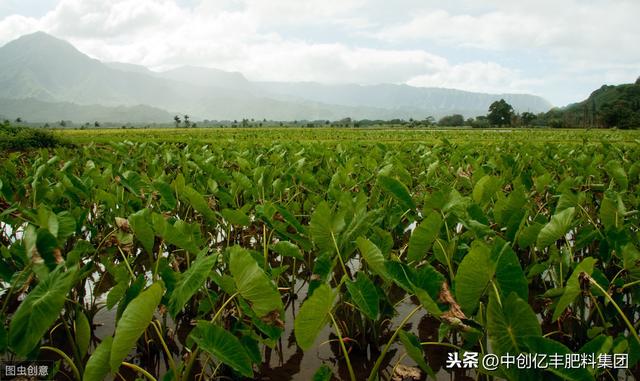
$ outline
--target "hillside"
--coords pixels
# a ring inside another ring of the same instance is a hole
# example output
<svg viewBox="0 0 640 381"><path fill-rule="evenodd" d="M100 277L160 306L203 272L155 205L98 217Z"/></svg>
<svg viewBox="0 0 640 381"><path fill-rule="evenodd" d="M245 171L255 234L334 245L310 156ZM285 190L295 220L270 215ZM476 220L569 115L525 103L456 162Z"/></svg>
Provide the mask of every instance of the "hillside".
<svg viewBox="0 0 640 381"><path fill-rule="evenodd" d="M483 94L450 89L413 87L405 85L382 84L378 85L327 85L316 83L256 82L247 79L240 73L208 68L185 66L162 72L155 72L143 66L116 62L104 63L85 55L68 42L41 32L23 36L0 47L0 98L43 101L52 103L67 102L84 106L100 105L110 107L145 105L172 113L189 114L193 119L231 120L247 118L281 120L336 120L348 117L359 119L423 118L458 113L468 117L485 114L490 103L502 97L512 104L516 111L545 112L552 106L540 97L524 94ZM0 108L0 114L13 115L11 110ZM37 119L31 115L21 115L27 119ZM156 121L154 116L145 121ZM38 117L46 117L42 112Z"/></svg>
<svg viewBox="0 0 640 381"><path fill-rule="evenodd" d="M640 127L640 77L635 83L618 85L605 85L591 93L587 99L581 102L570 105L565 108L550 110L546 115L547 123L561 127L601 127L608 128L615 127L625 129Z"/></svg>

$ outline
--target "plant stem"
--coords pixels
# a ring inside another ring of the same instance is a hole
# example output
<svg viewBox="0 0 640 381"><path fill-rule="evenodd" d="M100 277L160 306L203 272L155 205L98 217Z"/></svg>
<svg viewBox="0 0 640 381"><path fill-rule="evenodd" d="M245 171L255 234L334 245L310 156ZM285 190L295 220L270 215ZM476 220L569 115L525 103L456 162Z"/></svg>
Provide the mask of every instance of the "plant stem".
<svg viewBox="0 0 640 381"><path fill-rule="evenodd" d="M145 370L134 364L133 364L126 362L122 362L122 365L127 367L137 372L142 374L148 379L151 381L157 381L157 379Z"/></svg>
<svg viewBox="0 0 640 381"><path fill-rule="evenodd" d="M374 381L380 367L384 358L389 350L392 344L402 328L408 322L410 318L422 308L422 306L417 306L404 318L387 343L384 348L382 352L377 359L371 372L368 378L368 381Z"/></svg>
<svg viewBox="0 0 640 381"><path fill-rule="evenodd" d="M626 324L631 333L635 338L640 345L640 338L637 332L634 327L623 312L619 306L608 293L608 292L603 289L591 276L587 275L590 283L603 293L606 298L611 302L619 314Z"/></svg>
<svg viewBox="0 0 640 381"><path fill-rule="evenodd" d="M332 231L331 234L331 235L337 255L341 265L344 275L349 276L349 274L347 271L345 264L343 260L334 235Z"/></svg>
<svg viewBox="0 0 640 381"><path fill-rule="evenodd" d="M169 365L170 367L173 371L175 376L177 377L177 371L175 363L166 343L163 338L163 336L159 327L158 327L160 323L157 321L152 321L152 323L151 323L154 328L164 350L167 356Z"/></svg>
<svg viewBox="0 0 640 381"><path fill-rule="evenodd" d="M341 332L337 323L334 318L333 314L329 313L330 316L338 337L342 351L345 357L345 361L348 369L351 380L352 381L356 381L355 373L354 373L350 360L348 353L344 344L344 341L342 337Z"/></svg>
<svg viewBox="0 0 640 381"><path fill-rule="evenodd" d="M46 350L48 350L57 354L61 357L67 362L74 374L77 380L79 381L82 379L79 371L72 359L65 353L62 351L60 349L48 346L42 346L41 349Z"/></svg>
<svg viewBox="0 0 640 381"><path fill-rule="evenodd" d="M236 292L228 298L218 310L214 316L211 321L212 323L216 321L219 317L224 309L239 293L240 292Z"/></svg>

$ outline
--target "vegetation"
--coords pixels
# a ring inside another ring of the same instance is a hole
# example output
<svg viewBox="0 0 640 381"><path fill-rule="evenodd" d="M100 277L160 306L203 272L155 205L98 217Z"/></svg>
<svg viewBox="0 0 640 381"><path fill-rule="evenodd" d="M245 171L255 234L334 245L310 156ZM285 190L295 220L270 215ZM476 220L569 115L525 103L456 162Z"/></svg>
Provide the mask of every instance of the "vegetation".
<svg viewBox="0 0 640 381"><path fill-rule="evenodd" d="M7 120L0 125L0 150L22 150L36 148L53 148L65 144L61 139L53 134L49 130L31 128L20 126L11 125ZM16 122L21 124L21 120Z"/></svg>
<svg viewBox="0 0 640 381"><path fill-rule="evenodd" d="M104 143L12 154L0 164L1 241L0 350L11 359L52 358L59 360L59 372L72 379L99 380L110 374L119 379L166 379L262 377L273 367L272 354L291 356L283 366L287 374L305 357L326 349L330 358L315 374L319 379L390 379L402 361L431 376L443 368L442 352L517 353L629 353L629 369L619 372L638 376L640 269L638 197L640 158L636 133L525 131L509 134L471 130L453 133L408 130L388 133L400 139L384 141L385 130L265 130L262 140L251 130L192 130L172 137L171 130L103 131ZM573 380L617 377L616 370L603 368L528 370L501 367L494 371L477 370L484 375L512 379L540 379L553 376ZM69 133L76 140L88 131ZM118 135L135 141L114 141ZM160 133L158 143L149 137ZM217 141L212 145L200 136Z"/></svg>

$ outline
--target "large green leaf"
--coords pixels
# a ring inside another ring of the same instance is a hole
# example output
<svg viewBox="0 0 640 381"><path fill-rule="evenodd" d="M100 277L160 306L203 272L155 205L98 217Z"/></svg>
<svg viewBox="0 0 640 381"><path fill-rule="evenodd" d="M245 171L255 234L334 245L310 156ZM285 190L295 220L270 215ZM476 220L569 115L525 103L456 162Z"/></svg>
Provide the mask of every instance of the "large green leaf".
<svg viewBox="0 0 640 381"><path fill-rule="evenodd" d="M110 354L113 341L113 337L108 336L99 344L87 362L83 376L83 381L103 381L110 370Z"/></svg>
<svg viewBox="0 0 640 381"><path fill-rule="evenodd" d="M282 256L295 258L299 260L305 260L300 250L300 248L293 243L288 241L280 241L275 244L271 245L271 249Z"/></svg>
<svg viewBox="0 0 640 381"><path fill-rule="evenodd" d="M485 292L488 286L489 282L493 277L495 272L495 267L491 257L491 252L488 247L483 244L476 244L472 248L465 256L459 266L455 278L455 289L456 299L464 312L468 315L473 314L478 306L480 298Z"/></svg>
<svg viewBox="0 0 640 381"><path fill-rule="evenodd" d="M91 329L89 321L85 314L80 310L76 312L76 319L74 323L75 327L75 339L80 355L80 356L84 356L88 351L90 343L91 335Z"/></svg>
<svg viewBox="0 0 640 381"><path fill-rule="evenodd" d="M412 198L406 185L394 178L388 176L382 175L378 175L378 183L382 189L391 194L400 204L405 210L414 210L416 207L415 203Z"/></svg>
<svg viewBox="0 0 640 381"><path fill-rule="evenodd" d="M593 271L593 268L596 262L595 258L587 257L581 263L577 265L573 272L567 281L564 292L557 305L552 318L553 320L557 320L559 316L563 313L567 306L572 303L581 292L579 276L583 273L590 275Z"/></svg>
<svg viewBox="0 0 640 381"><path fill-rule="evenodd" d="M208 223L216 223L216 216L214 212L210 209L209 205L202 194L201 194L190 186L185 186L182 194L196 211L203 215Z"/></svg>
<svg viewBox="0 0 640 381"><path fill-rule="evenodd" d="M58 267L36 286L21 303L11 319L9 334L9 343L14 352L20 356L24 357L34 349L45 335L50 326L56 321L64 305L65 299L71 288L75 279L76 269L64 272L62 267Z"/></svg>
<svg viewBox="0 0 640 381"><path fill-rule="evenodd" d="M617 184L619 185L622 190L626 190L628 187L628 183L629 183L627 175L623 167L619 161L611 160L606 164L605 168L609 176L614 179Z"/></svg>
<svg viewBox="0 0 640 381"><path fill-rule="evenodd" d="M488 335L491 342L493 352L499 355L502 355L507 353L514 354L525 352L526 348L524 338L530 336L541 336L542 334L540 325L535 314L527 302L521 299L514 293L510 294L507 298L503 299L502 306L493 292L489 300L489 305L487 311L487 321L486 326Z"/></svg>
<svg viewBox="0 0 640 381"><path fill-rule="evenodd" d="M168 310L174 318L183 309L184 305L188 302L198 289L202 287L213 267L217 259L217 255L206 256L201 254L192 262L190 267L181 275L172 292L168 304Z"/></svg>
<svg viewBox="0 0 640 381"><path fill-rule="evenodd" d="M362 272L357 273L356 281L347 281L345 284L352 299L359 309L368 317L373 320L377 318L379 311L379 297L375 286L371 280Z"/></svg>
<svg viewBox="0 0 640 381"><path fill-rule="evenodd" d="M142 243L143 247L147 253L153 253L153 251L155 236L151 222L151 216L148 209L143 209L129 216L128 220L131 228L136 238Z"/></svg>
<svg viewBox="0 0 640 381"><path fill-rule="evenodd" d="M385 266L385 259L382 253L378 247L373 243L367 239L360 236L356 241L356 242L361 254L369 268L376 274L386 279L388 277Z"/></svg>
<svg viewBox="0 0 640 381"><path fill-rule="evenodd" d="M575 207L571 207L561 211L561 212L554 214L551 218L550 222L545 225L539 232L537 240L537 247L542 248L546 247L554 243L561 238L565 236L572 224L575 211Z"/></svg>
<svg viewBox="0 0 640 381"><path fill-rule="evenodd" d="M529 350L529 353L545 354L548 356L557 354L563 357L572 353L566 346L556 341L540 336L532 336L522 339ZM576 381L585 381L594 380L594 376L585 367L574 367L576 368L562 366L558 367L549 366L546 371L553 373L567 380Z"/></svg>
<svg viewBox="0 0 640 381"><path fill-rule="evenodd" d="M110 367L112 372L116 372L119 368L122 362L129 353L150 323L162 297L163 289L160 283L154 283L129 303L117 324L111 350L110 359Z"/></svg>
<svg viewBox="0 0 640 381"><path fill-rule="evenodd" d="M201 349L211 354L223 363L228 365L246 377L253 377L252 363L251 358L238 338L231 333L216 325L208 322L199 322L191 333L191 336Z"/></svg>
<svg viewBox="0 0 640 381"><path fill-rule="evenodd" d="M500 183L498 178L488 175L484 175L475 185L472 194L474 201L479 204L482 205L489 201L498 190L500 187Z"/></svg>
<svg viewBox="0 0 640 381"><path fill-rule="evenodd" d="M316 288L312 295L303 303L295 319L294 326L294 331L297 343L304 350L311 348L314 343L317 336L327 323L329 319L329 315L333 306L335 296L335 292L326 284L322 284Z"/></svg>
<svg viewBox="0 0 640 381"><path fill-rule="evenodd" d="M337 241L339 233L345 228L344 214L339 213L333 215L330 206L325 202L321 202L315 209L311 217L309 228L312 238L314 242L321 252L330 252L335 253L335 242Z"/></svg>
<svg viewBox="0 0 640 381"><path fill-rule="evenodd" d="M409 241L409 246L407 258L409 262L422 260L438 235L442 224L442 218L438 213L432 212L417 226L413 232Z"/></svg>
<svg viewBox="0 0 640 381"><path fill-rule="evenodd" d="M497 285L502 295L506 296L514 291L522 300L528 300L528 293L529 289L527 280L517 256L508 244L501 240L497 240L493 251L497 251L498 255L496 262L495 276Z"/></svg>
<svg viewBox="0 0 640 381"><path fill-rule="evenodd" d="M258 265L255 260L248 251L237 246L230 248L230 254L229 267L238 291L242 297L248 301L254 311L259 317L263 317L274 311L281 313L283 309L281 297L275 286L264 272Z"/></svg>

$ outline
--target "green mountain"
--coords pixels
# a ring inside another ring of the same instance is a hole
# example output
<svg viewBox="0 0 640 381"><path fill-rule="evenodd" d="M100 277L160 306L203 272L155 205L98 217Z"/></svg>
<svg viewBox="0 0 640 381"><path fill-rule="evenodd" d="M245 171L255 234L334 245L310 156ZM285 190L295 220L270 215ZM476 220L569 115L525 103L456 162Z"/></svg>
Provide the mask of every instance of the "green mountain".
<svg viewBox="0 0 640 381"><path fill-rule="evenodd" d="M605 85L591 93L587 99L581 102L573 104L561 109L553 109L546 114L547 124L559 127L599 127L608 128L615 127L626 129L640 127L640 77L633 84L611 85Z"/></svg>
<svg viewBox="0 0 640 381"><path fill-rule="evenodd" d="M503 98L512 104L517 111L543 112L552 107L548 102L537 96L521 94L504 94L496 95L435 88L419 88L403 85L324 85L316 83L285 83L248 81L242 74L213 69L186 66L163 72L154 72L143 66L120 63L103 63L84 54L67 42L41 32L19 37L0 48L0 98L55 103L67 102L82 106L131 107L142 105L181 114L189 114L193 119L231 120L246 118L280 120L334 120L350 117L356 119L379 119L440 117L447 114L458 113L468 116L484 115L492 101ZM148 122L157 121L157 110L138 113L149 116ZM15 115L11 110L0 108L0 114ZM32 114L20 115L25 119L35 120ZM96 120L98 115L109 114L105 110L89 120ZM53 113L50 120L56 120L59 113ZM37 118L48 116L41 112Z"/></svg>
<svg viewBox="0 0 640 381"><path fill-rule="evenodd" d="M58 122L63 120L78 123L92 123L96 121L102 123L110 122L117 123L171 123L173 115L163 110L145 105L129 106L116 106L112 107L97 105L80 105L68 102L48 102L31 98L23 99L12 99L0 98L0 109L2 113L0 121L7 119L11 121L20 118L31 123Z"/></svg>

